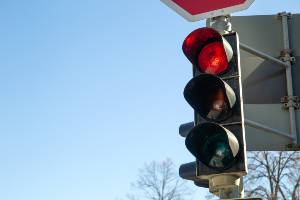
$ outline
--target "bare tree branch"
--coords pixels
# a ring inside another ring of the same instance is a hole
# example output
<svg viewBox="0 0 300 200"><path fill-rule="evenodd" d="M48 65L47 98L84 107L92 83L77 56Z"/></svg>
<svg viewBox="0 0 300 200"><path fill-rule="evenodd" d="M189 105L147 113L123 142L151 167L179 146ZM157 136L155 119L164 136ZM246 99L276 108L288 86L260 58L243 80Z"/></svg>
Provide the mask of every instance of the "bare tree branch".
<svg viewBox="0 0 300 200"><path fill-rule="evenodd" d="M169 158L164 161L159 163L154 161L148 164L145 164L143 168L139 170L138 174L138 178L136 182L132 185L135 191L134 194L127 195L127 198L131 200L137 200L141 198L145 199L154 200L182 200L190 195L189 191L185 185L183 180L175 172L173 163Z"/></svg>
<svg viewBox="0 0 300 200"><path fill-rule="evenodd" d="M295 151L296 152L281 151L283 152L268 152L264 151L262 152L248 152L248 159L249 163L248 167L249 171L248 175L245 178L245 191L248 197L255 196L264 198L268 200L285 200L290 199L295 200L299 200L300 174L300 160L300 153Z"/></svg>

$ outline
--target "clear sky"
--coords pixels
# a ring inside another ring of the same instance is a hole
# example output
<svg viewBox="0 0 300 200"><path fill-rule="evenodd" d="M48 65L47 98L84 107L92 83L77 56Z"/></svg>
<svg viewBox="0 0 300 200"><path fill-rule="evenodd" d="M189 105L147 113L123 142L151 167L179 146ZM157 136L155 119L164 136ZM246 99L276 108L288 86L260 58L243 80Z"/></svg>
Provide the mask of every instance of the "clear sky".
<svg viewBox="0 0 300 200"><path fill-rule="evenodd" d="M181 123L191 121L193 116L191 107L186 103L182 94L185 85L191 77L191 65L181 51L182 42L186 35L194 29L203 26L204 22L191 23L186 21L158 0L103 1L91 0L80 1L68 0L33 0L21 1L12 0L0 2L0 184L0 200L112 200L124 197L130 189L130 183L136 179L137 171L145 162L163 160L169 156L177 165L195 160L184 146L184 139L179 136L178 127ZM300 13L300 0L256 0L248 10L235 14L239 15L274 14L285 10L294 13ZM198 190L195 199L201 200L207 190Z"/></svg>

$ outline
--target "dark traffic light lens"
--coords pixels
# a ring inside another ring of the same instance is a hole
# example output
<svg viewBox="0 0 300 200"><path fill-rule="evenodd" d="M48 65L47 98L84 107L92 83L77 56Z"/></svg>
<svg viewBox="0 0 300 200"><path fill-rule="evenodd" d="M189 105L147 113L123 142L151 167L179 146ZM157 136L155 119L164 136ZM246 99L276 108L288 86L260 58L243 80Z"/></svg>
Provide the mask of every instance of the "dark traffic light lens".
<svg viewBox="0 0 300 200"><path fill-rule="evenodd" d="M213 75L209 74L200 74L192 79L186 86L184 90L184 96L189 104L190 104L201 117L209 121L219 122L223 121L227 119L232 115L233 111L233 107L236 101L236 97L235 93L231 87L225 82L221 79Z"/></svg>
<svg viewBox="0 0 300 200"><path fill-rule="evenodd" d="M219 42L214 42L210 43L203 47L198 56L198 65L200 69L199 70L205 73L216 75L220 74L227 70L228 66L228 62L226 53L224 49L223 42L217 41Z"/></svg>
<svg viewBox="0 0 300 200"><path fill-rule="evenodd" d="M239 144L237 139L234 134L233 134L228 130L222 126L214 123L203 123L193 128L187 137L185 143L189 151L200 161L207 166L211 168L220 169L224 169L230 167L234 162L237 156L239 149Z"/></svg>
<svg viewBox="0 0 300 200"><path fill-rule="evenodd" d="M226 100L226 98L227 98L224 90L220 88L213 88L210 92L209 90L205 100L204 98L203 108L205 114L207 119L215 120L218 121L227 118L230 114L230 108Z"/></svg>

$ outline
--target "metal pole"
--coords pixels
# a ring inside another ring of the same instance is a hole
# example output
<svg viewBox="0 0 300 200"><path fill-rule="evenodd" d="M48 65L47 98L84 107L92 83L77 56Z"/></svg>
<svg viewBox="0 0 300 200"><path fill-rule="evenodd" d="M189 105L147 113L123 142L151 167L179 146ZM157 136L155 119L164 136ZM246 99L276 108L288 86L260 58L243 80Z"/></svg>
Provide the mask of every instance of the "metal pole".
<svg viewBox="0 0 300 200"><path fill-rule="evenodd" d="M242 176L240 179L239 191L240 189L240 198L244 198L244 180Z"/></svg>
<svg viewBox="0 0 300 200"><path fill-rule="evenodd" d="M239 186L240 184L240 177L229 175L218 175L220 176L216 176L209 179L209 185L210 191L214 191L221 199L236 198L240 198L241 195ZM229 33L232 31L232 27L229 18L231 16L217 16L219 17L215 17L212 19L207 21L207 26L211 25L211 27L217 30L220 34L224 34Z"/></svg>
<svg viewBox="0 0 300 200"><path fill-rule="evenodd" d="M220 199L239 198L240 198L241 190L240 186L241 186L240 180L241 182L241 180L239 176L222 174L220 175L213 176L209 178L209 188L210 192L220 197Z"/></svg>
<svg viewBox="0 0 300 200"><path fill-rule="evenodd" d="M289 39L288 20L288 13L284 12L279 14L281 18L282 22L283 40L284 51L285 50L289 50L290 48ZM286 60L285 62L288 66L286 69L286 73L287 89L287 93L289 97L293 96L293 92L292 75L292 69L291 62L290 60ZM295 113L295 109L293 106L289 106L290 122L290 130L293 136L295 137L294 141L297 145L297 140L298 140L297 136L296 121Z"/></svg>

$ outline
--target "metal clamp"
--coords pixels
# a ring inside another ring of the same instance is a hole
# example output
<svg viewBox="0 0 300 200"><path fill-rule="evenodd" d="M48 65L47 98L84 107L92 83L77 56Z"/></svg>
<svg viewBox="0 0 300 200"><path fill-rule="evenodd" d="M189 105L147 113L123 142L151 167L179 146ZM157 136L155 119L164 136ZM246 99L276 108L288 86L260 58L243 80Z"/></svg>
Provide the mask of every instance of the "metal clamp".
<svg viewBox="0 0 300 200"><path fill-rule="evenodd" d="M298 109L300 108L299 97L297 96L285 96L281 98L281 103L283 103L283 107L286 109L289 109L289 107L295 107L293 108Z"/></svg>
<svg viewBox="0 0 300 200"><path fill-rule="evenodd" d="M223 15L225 16L221 16L213 17L212 20L213 23L211 25L212 28L216 29L219 33L224 34L232 32L232 26L230 20L230 15Z"/></svg>
<svg viewBox="0 0 300 200"><path fill-rule="evenodd" d="M292 15L289 11L288 13L286 12L281 12L277 14L277 19L281 19L283 15L284 16L287 16L288 19L291 19Z"/></svg>
<svg viewBox="0 0 300 200"><path fill-rule="evenodd" d="M285 49L281 51L280 58L281 61L286 62L288 61L294 64L296 61L296 59L293 55L292 57L292 53L293 53L291 49Z"/></svg>
<svg viewBox="0 0 300 200"><path fill-rule="evenodd" d="M288 144L287 144L285 148L287 151L299 151L300 149L300 145L292 143Z"/></svg>

